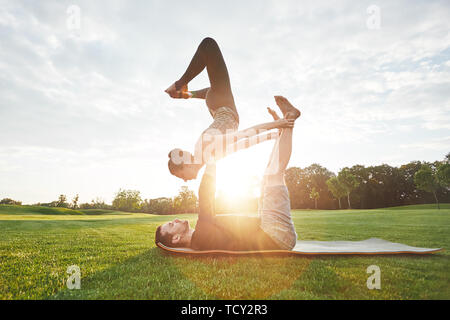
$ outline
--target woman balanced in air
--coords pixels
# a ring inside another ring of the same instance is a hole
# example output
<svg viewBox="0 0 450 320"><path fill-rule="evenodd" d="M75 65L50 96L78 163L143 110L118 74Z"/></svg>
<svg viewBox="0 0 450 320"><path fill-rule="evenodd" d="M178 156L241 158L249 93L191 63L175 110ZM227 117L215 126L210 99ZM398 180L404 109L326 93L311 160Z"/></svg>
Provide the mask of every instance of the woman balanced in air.
<svg viewBox="0 0 450 320"><path fill-rule="evenodd" d="M213 118L213 122L201 135L195 146L194 154L180 149L173 149L169 154L169 169L172 174L186 181L196 178L199 170L210 160L220 158L219 154L223 156L227 153L225 149L229 147L235 147L243 138L247 144L242 147L248 147L249 138L253 137L266 130L286 128L292 128L294 121L300 114L266 123L255 126L238 132L239 118L231 88L228 71L223 57L217 42L209 37L202 40L187 69L180 79L174 82L165 92L175 99L184 99L195 98L204 99L209 111ZM206 67L211 87L195 91L188 91L188 83L197 76ZM287 99L275 95L276 102L280 108L289 108ZM252 141L256 143L273 138L270 134L261 139Z"/></svg>

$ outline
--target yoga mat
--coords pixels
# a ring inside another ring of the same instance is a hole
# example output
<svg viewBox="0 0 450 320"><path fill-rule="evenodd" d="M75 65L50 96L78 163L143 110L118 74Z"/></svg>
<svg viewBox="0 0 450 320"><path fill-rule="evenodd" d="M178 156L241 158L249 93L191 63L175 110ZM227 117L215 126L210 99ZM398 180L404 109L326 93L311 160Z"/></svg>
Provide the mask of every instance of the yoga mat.
<svg viewBox="0 0 450 320"><path fill-rule="evenodd" d="M273 250L251 251L208 250L202 251L194 250L190 248L174 248L165 246L161 243L156 244L160 248L171 253L190 254L199 254L197 255L212 254L239 255L252 254L268 254L305 255L375 255L398 254L430 254L442 250L442 248L425 248L409 246L404 244L392 242L377 238L371 238L363 241L305 241L297 240L296 246L291 250Z"/></svg>

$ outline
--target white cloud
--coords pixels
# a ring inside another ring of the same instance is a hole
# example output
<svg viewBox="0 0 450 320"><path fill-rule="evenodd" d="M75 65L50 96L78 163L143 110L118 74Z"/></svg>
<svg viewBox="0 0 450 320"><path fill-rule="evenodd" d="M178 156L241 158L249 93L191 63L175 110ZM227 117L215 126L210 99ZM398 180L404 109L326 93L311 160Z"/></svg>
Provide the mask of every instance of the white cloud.
<svg viewBox="0 0 450 320"><path fill-rule="evenodd" d="M418 149L422 151L423 150L436 150L440 151L443 150L447 151L450 147L450 136L446 136L448 137L437 138L431 139L427 141L422 141L414 143L400 145L401 148L406 149ZM439 160L441 159L437 159L435 160Z"/></svg>
<svg viewBox="0 0 450 320"><path fill-rule="evenodd" d="M77 1L81 11L81 29L76 32L66 29L67 7L73 3L62 1L31 2L27 1L3 1L0 10L0 31L2 35L2 49L0 53L0 130L0 196L14 196L26 202L52 200L59 192L78 193L86 202L98 195L110 201L114 191L123 186L136 187L149 197L174 194L182 183L169 175L166 167L167 151L176 146L191 149L198 136L211 120L202 101L175 101L168 98L162 91L183 72L201 39L212 35L218 40L228 65L234 93L241 118L241 128L267 121L265 106L274 106L273 95L282 93L302 108L303 115L297 126L296 145L291 164L304 166L316 161L334 170L347 165L379 163L389 158L398 163L416 159L440 159L449 147L446 141L450 120L450 39L449 35L450 7L446 1L378 1L381 12L381 30L368 30L366 26L368 2L343 1L337 5L323 2L273 1L225 1L202 5L200 1L183 2L176 6L164 1L131 2L115 0L107 2ZM189 86L194 88L207 86L207 76L203 74ZM35 194L43 179L51 175L54 184ZM249 176L260 175L259 166L249 166ZM271 148L267 145L260 148L261 156ZM91 177L91 184L85 177L82 184L76 176ZM191 182L190 187L195 188L198 182Z"/></svg>

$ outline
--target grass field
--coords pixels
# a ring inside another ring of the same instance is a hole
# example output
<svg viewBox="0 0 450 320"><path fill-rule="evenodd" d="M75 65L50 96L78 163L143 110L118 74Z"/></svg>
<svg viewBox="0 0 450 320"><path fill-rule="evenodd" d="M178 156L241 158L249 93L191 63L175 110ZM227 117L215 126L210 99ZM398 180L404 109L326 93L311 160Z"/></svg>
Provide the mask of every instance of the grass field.
<svg viewBox="0 0 450 320"><path fill-rule="evenodd" d="M0 299L450 299L450 204L443 204L440 211L433 205L414 206L372 210L351 210L331 211L293 210L293 216L299 238L303 240L361 240L374 237L421 247L442 247L447 250L432 255L372 256L262 257L188 257L170 256L155 247L153 240L157 225L177 217L127 213L101 210L73 210L41 207L0 205ZM67 268L70 264L81 267L81 290L66 289ZM366 268L371 265L378 265L381 270L381 290L368 290ZM177 215L188 219L195 225L196 215Z"/></svg>

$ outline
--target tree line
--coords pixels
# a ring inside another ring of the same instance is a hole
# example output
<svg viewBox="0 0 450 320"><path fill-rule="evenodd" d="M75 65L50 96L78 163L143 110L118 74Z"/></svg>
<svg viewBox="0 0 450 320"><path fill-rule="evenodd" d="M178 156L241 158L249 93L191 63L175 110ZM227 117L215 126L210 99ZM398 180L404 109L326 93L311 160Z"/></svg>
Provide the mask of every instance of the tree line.
<svg viewBox="0 0 450 320"><path fill-rule="evenodd" d="M116 210L128 212L159 214L167 214L188 213L197 212L198 200L194 192L189 190L187 186L183 186L179 191L178 195L172 198L167 197L163 197L152 199L142 199L140 191L121 189L116 193L112 204L108 204L100 198L93 199L90 203L79 203L79 196L78 194L70 200L63 194L59 195L57 200L47 203L35 203L34 206L57 207L75 209L97 209ZM22 203L9 198L0 199L0 204L15 205L21 205Z"/></svg>
<svg viewBox="0 0 450 320"><path fill-rule="evenodd" d="M399 167L395 167L385 164L374 166L355 165L351 167L342 168L337 175L319 164L313 164L305 168L293 167L287 169L285 176L286 184L289 191L292 209L368 209L436 202L439 208L439 202L450 202L450 152L443 161L427 162L413 161ZM34 205L53 207L62 207L76 209L104 209L155 214L162 214L193 213L198 212L198 199L194 192L184 185L175 197L161 197L153 199L142 199L140 192L136 190L119 189L111 205L98 198L93 200L89 203L80 203L78 194L69 201L65 195L61 194L56 201L48 203L38 203ZM255 212L257 208L258 198L248 198L232 201L219 195L216 199L216 213L241 212ZM20 201L5 198L0 200L0 204L12 204L21 205Z"/></svg>
<svg viewBox="0 0 450 320"><path fill-rule="evenodd" d="M343 209L354 208L363 209L378 208L436 202L439 208L439 202L450 202L450 152L443 161L427 162L413 161L399 167L395 167L385 164L374 166L355 165L341 169L337 175L318 164L313 164L305 168L292 167L287 170L285 178L291 199L291 207L297 209L315 208L320 209Z"/></svg>

